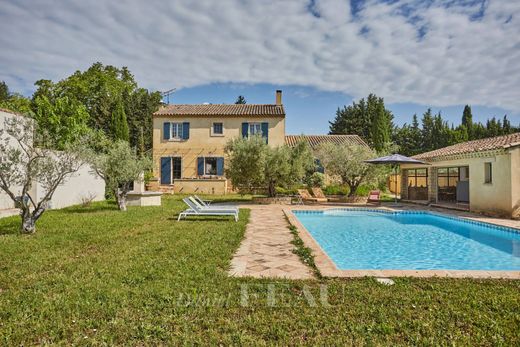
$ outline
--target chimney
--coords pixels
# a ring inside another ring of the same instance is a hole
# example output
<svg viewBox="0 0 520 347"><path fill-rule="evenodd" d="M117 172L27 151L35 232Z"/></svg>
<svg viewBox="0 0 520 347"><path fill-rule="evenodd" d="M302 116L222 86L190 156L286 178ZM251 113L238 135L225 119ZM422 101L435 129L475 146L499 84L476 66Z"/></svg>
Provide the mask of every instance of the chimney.
<svg viewBox="0 0 520 347"><path fill-rule="evenodd" d="M282 105L282 91L280 90L276 90L276 105Z"/></svg>

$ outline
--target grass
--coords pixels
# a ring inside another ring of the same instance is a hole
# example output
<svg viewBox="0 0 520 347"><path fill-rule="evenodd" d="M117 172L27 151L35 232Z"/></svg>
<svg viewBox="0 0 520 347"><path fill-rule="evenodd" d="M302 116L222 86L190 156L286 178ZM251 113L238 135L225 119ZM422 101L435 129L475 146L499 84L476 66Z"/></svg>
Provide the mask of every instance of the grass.
<svg viewBox="0 0 520 347"><path fill-rule="evenodd" d="M288 228L293 236L294 238L291 243L295 246L293 252L294 253L299 256L300 260L305 264L311 268L317 278L322 278L322 276L314 261L314 256L311 249L305 245L303 241L300 237L297 229L294 225L290 225Z"/></svg>
<svg viewBox="0 0 520 347"><path fill-rule="evenodd" d="M241 209L240 222L236 223L229 218L199 218L178 222L173 218L183 207L178 197L164 197L162 207L132 208L126 213L119 212L113 203L96 203L87 208L76 207L45 213L32 236L18 235L18 217L0 219L0 343L5 345L57 344L94 345L220 344L267 345L321 344L494 345L519 345L520 281L453 279L397 279L394 286L382 286L371 278L351 280L326 279L303 281L231 278L226 275L230 260L242 239L249 212Z"/></svg>

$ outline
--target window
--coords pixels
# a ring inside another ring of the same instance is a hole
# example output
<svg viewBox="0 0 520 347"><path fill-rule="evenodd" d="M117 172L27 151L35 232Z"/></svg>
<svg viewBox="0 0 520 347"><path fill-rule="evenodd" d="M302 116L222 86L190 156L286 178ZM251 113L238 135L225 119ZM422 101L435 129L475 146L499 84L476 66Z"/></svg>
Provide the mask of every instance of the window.
<svg viewBox="0 0 520 347"><path fill-rule="evenodd" d="M224 176L224 157L199 157L197 160L197 175L202 176Z"/></svg>
<svg viewBox="0 0 520 347"><path fill-rule="evenodd" d="M217 173L217 158L211 158L207 157L205 158L204 169L204 175L216 175Z"/></svg>
<svg viewBox="0 0 520 347"><path fill-rule="evenodd" d="M261 123L249 123L249 134L250 136L255 135L262 135L262 130Z"/></svg>
<svg viewBox="0 0 520 347"><path fill-rule="evenodd" d="M171 123L171 134L170 138L175 139L183 139L183 123Z"/></svg>
<svg viewBox="0 0 520 347"><path fill-rule="evenodd" d="M408 179L408 186L411 187L427 187L427 182L428 176L427 169L409 169L408 171L407 169Z"/></svg>
<svg viewBox="0 0 520 347"><path fill-rule="evenodd" d="M172 165L173 179L181 179L182 175L182 169L181 158L179 157L173 157L172 160Z"/></svg>
<svg viewBox="0 0 520 347"><path fill-rule="evenodd" d="M213 123L212 131L212 135L223 135L223 123L221 122L217 122L219 123Z"/></svg>
<svg viewBox="0 0 520 347"><path fill-rule="evenodd" d="M485 179L484 183L489 184L493 183L492 182L492 163L491 163L487 162L489 163L484 163L485 175Z"/></svg>
<svg viewBox="0 0 520 347"><path fill-rule="evenodd" d="M449 168L439 168L438 171L438 185L440 188L449 187L456 187L459 180L459 168L457 167L453 167Z"/></svg>

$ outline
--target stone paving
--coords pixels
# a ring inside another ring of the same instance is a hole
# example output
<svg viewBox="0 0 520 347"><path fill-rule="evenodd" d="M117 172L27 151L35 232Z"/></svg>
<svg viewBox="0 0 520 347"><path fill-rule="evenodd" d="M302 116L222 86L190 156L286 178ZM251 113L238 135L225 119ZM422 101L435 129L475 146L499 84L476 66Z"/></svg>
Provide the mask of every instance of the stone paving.
<svg viewBox="0 0 520 347"><path fill-rule="evenodd" d="M293 236L290 232L284 213L280 205L247 205L242 207L251 209L250 220L246 228L245 237L231 262L230 275L240 277L249 276L259 278L263 277L297 279L308 279L313 277L312 271L307 266L302 263L297 255L293 253L294 246L291 243Z"/></svg>

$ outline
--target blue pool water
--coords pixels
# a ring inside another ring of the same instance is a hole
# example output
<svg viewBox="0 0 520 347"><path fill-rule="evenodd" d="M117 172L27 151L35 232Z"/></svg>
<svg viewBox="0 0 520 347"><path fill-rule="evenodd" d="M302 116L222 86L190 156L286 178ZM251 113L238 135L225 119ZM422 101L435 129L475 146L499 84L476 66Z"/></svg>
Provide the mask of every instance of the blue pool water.
<svg viewBox="0 0 520 347"><path fill-rule="evenodd" d="M460 219L422 212L417 213L397 212L391 213L343 210L333 210L331 211L294 211L295 215L334 262L339 269L405 269L488 270L520 270L520 234L512 229L495 227L481 223L471 223Z"/></svg>

